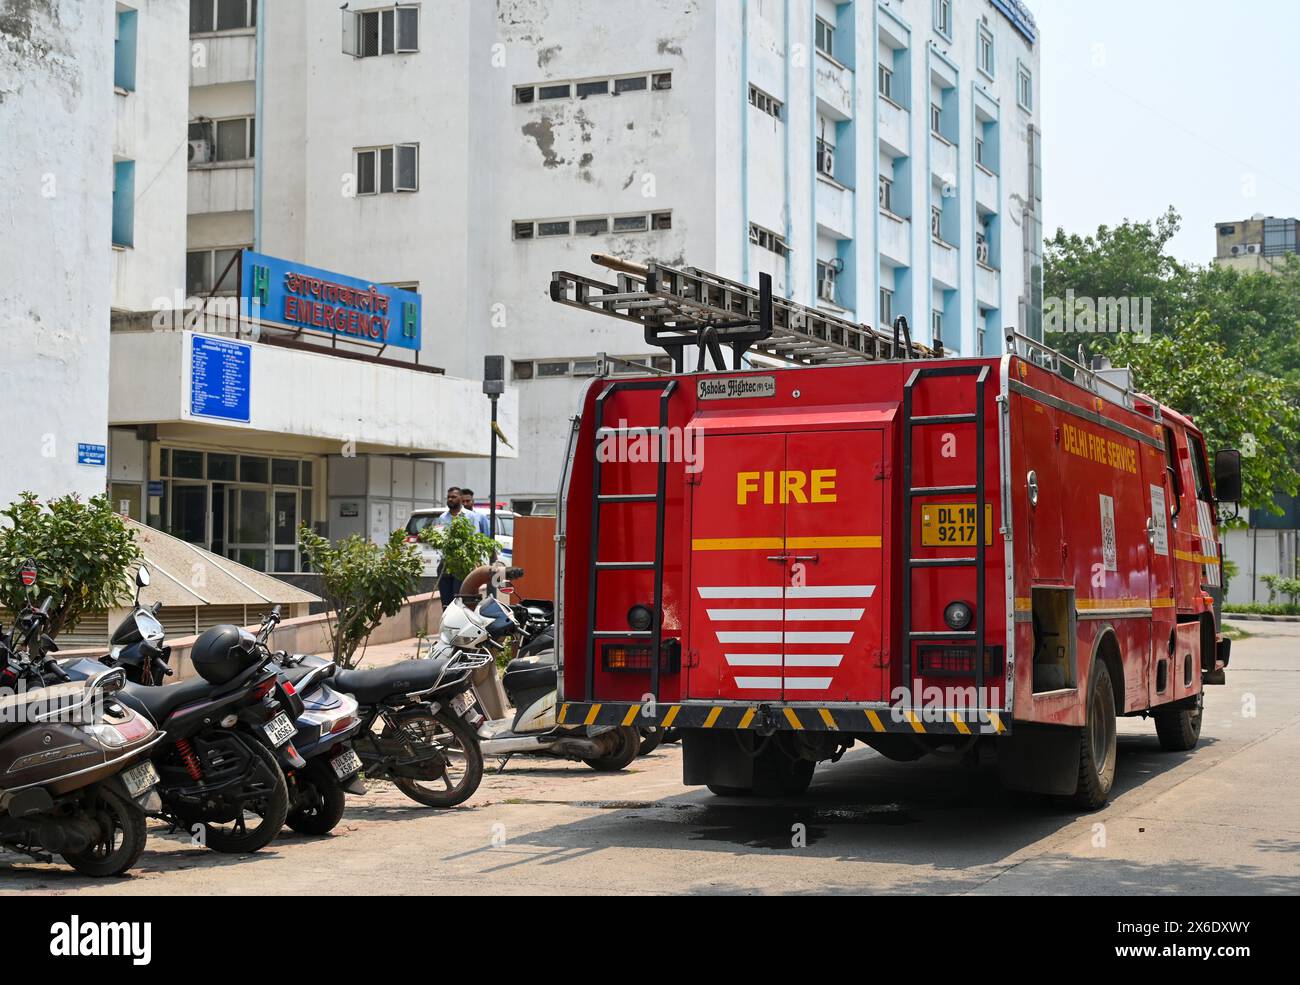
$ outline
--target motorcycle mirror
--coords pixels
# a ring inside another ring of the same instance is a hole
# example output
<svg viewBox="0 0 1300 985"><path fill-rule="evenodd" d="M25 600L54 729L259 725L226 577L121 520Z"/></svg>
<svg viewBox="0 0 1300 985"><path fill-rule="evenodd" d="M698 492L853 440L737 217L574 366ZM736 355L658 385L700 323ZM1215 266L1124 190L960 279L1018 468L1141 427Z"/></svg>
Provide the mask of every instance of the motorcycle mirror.
<svg viewBox="0 0 1300 985"><path fill-rule="evenodd" d="M23 562L19 570L19 576L21 584L26 588L30 588L35 585L37 578L37 567L34 561L29 559Z"/></svg>
<svg viewBox="0 0 1300 985"><path fill-rule="evenodd" d="M149 570L145 565L141 564L137 569L136 576L136 585L141 588L149 585L151 580Z"/></svg>

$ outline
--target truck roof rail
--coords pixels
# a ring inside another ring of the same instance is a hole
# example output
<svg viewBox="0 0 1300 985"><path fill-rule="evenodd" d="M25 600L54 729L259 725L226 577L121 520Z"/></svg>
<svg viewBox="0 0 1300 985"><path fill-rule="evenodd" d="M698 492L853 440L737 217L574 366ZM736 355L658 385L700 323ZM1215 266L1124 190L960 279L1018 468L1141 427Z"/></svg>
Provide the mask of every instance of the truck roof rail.
<svg viewBox="0 0 1300 985"><path fill-rule="evenodd" d="M733 368L740 369L746 351L798 365L831 365L904 358L932 358L945 353L910 340L905 319L897 319L892 334L772 294L770 276L762 273L758 289L694 267L675 267L655 261L643 264L595 252L591 261L618 274L614 284L566 271L553 271L549 294L553 301L643 325L645 342L661 347L672 356L678 373L683 371L683 349L687 346L700 346L698 370L704 370L704 353L710 353L716 369L726 370L721 347L728 344L733 350Z"/></svg>

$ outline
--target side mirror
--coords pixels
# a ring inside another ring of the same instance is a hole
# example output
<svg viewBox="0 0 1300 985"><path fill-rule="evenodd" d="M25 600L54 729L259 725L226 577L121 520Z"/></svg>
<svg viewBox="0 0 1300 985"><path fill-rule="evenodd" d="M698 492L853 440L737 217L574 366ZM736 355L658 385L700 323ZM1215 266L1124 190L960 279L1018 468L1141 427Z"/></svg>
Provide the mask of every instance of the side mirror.
<svg viewBox="0 0 1300 985"><path fill-rule="evenodd" d="M148 586L151 580L149 570L142 563L138 568L136 574L136 582L137 586L142 588Z"/></svg>
<svg viewBox="0 0 1300 985"><path fill-rule="evenodd" d="M1241 453L1234 449L1220 449L1214 455L1214 476L1215 494L1218 501L1223 502L1240 503L1242 491L1241 470Z"/></svg>

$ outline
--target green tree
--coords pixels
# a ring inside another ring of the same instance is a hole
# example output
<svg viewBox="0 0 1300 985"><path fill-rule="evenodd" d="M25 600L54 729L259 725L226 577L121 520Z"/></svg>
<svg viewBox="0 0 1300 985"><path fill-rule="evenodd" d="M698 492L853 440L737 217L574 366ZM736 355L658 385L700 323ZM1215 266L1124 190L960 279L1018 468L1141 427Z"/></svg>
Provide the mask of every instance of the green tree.
<svg viewBox="0 0 1300 985"><path fill-rule="evenodd" d="M54 597L50 635L73 629L87 613L123 604L131 599L134 585L128 571L142 558L133 533L113 510L106 495L97 496L84 503L77 496L64 496L42 505L34 493L25 492L0 513L9 523L0 525L0 603L16 614L30 599L38 604L46 595ZM38 565L37 583L30 591L22 586L16 574L19 568L28 558Z"/></svg>
<svg viewBox="0 0 1300 985"><path fill-rule="evenodd" d="M404 530L394 531L385 545L381 546L355 534L333 543L304 524L299 529L299 544L310 566L321 575L321 593L332 615L329 627L333 657L340 667L351 668L361 661L356 654L382 620L398 614L407 597L417 588L423 565L415 546L406 542Z"/></svg>
<svg viewBox="0 0 1300 985"><path fill-rule="evenodd" d="M1300 442L1300 410L1290 401L1284 381L1250 369L1244 359L1224 348L1204 312L1174 333L1155 336L1149 341L1128 334L1115 337L1109 352L1115 364L1132 368L1136 389L1189 416L1204 433L1210 453L1219 448L1243 448L1243 505L1277 511L1272 499L1275 492L1295 493L1300 483L1294 452Z"/></svg>
<svg viewBox="0 0 1300 985"><path fill-rule="evenodd" d="M442 526L428 525L420 532L419 538L441 552L443 569L459 579L463 579L474 568L489 561L499 551L499 546L490 536L480 533L467 517L462 515L451 518L449 522Z"/></svg>

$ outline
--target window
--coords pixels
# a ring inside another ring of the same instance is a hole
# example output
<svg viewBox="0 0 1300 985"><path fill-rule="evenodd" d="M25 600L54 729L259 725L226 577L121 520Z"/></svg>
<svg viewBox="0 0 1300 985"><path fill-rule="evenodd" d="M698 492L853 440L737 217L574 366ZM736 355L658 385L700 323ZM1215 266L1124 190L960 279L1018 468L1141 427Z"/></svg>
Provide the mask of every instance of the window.
<svg viewBox="0 0 1300 985"><path fill-rule="evenodd" d="M127 91L135 91L137 33L138 13L133 10L119 10L116 15L114 42L114 86Z"/></svg>
<svg viewBox="0 0 1300 985"><path fill-rule="evenodd" d="M1017 82L1017 101L1020 107L1028 112L1033 110L1033 96L1032 77L1029 69L1022 63L1018 63Z"/></svg>
<svg viewBox="0 0 1300 985"><path fill-rule="evenodd" d="M815 18L815 44L817 49L830 57L834 57L833 41L835 29L829 22L820 17Z"/></svg>
<svg viewBox="0 0 1300 985"><path fill-rule="evenodd" d="M634 77L622 78L614 80L614 94L617 95L625 92L640 91L645 91L647 88L647 78L644 76L636 76Z"/></svg>
<svg viewBox="0 0 1300 985"><path fill-rule="evenodd" d="M651 230L667 230L672 228L672 214L669 210L660 212L610 216L592 216L577 218L557 218L541 220L520 220L512 222L512 237L516 240L570 235L570 233L589 236L608 234L611 230L616 233L643 232Z"/></svg>
<svg viewBox="0 0 1300 985"><path fill-rule="evenodd" d="M932 104L930 110L930 125L932 133L937 136L943 136L942 131L942 111L940 105L936 104Z"/></svg>
<svg viewBox="0 0 1300 985"><path fill-rule="evenodd" d="M255 117L240 117L226 120L207 121L208 133L215 133L215 143L212 149L213 160L221 162L251 160L255 155ZM202 121L196 126L203 127Z"/></svg>
<svg viewBox="0 0 1300 985"><path fill-rule="evenodd" d="M569 363L565 361L563 362L539 362L537 365L537 378L552 378L563 377L569 375Z"/></svg>
<svg viewBox="0 0 1300 985"><path fill-rule="evenodd" d="M980 71L990 79L994 78L995 73L994 50L994 39L992 33L985 27L981 25L978 32L977 47L977 65Z"/></svg>
<svg viewBox="0 0 1300 985"><path fill-rule="evenodd" d="M255 27L257 0L190 0L190 34L196 34L245 29Z"/></svg>
<svg viewBox="0 0 1300 985"><path fill-rule="evenodd" d="M112 221L112 245L122 247L132 247L134 228L134 191L135 163L132 159L113 162Z"/></svg>
<svg viewBox="0 0 1300 985"><path fill-rule="evenodd" d="M517 380L528 380L533 378L533 363L530 361L512 361L512 379Z"/></svg>
<svg viewBox="0 0 1300 985"><path fill-rule="evenodd" d="M581 219L576 221L575 226L575 233L578 235L586 235L591 236L609 233L609 218L602 217L594 219Z"/></svg>
<svg viewBox="0 0 1300 985"><path fill-rule="evenodd" d="M879 95L893 102L892 90L893 71L889 68L882 64L878 68L878 83Z"/></svg>
<svg viewBox="0 0 1300 985"><path fill-rule="evenodd" d="M672 212L657 212L651 214L651 221L652 229L657 230L666 230L672 228Z"/></svg>
<svg viewBox="0 0 1300 985"><path fill-rule="evenodd" d="M568 235L570 232L570 223L567 219L562 221L551 221L538 223L537 230L538 236L547 236Z"/></svg>
<svg viewBox="0 0 1300 985"><path fill-rule="evenodd" d="M817 295L819 299L833 304L837 303L836 299L835 286L837 270L833 263L819 260L817 264Z"/></svg>
<svg viewBox="0 0 1300 985"><path fill-rule="evenodd" d="M359 149L355 151L356 159L356 195L398 192L412 192L418 190L418 144L398 144L383 147Z"/></svg>
<svg viewBox="0 0 1300 985"><path fill-rule="evenodd" d="M934 342L935 348L942 349L943 329L943 313L937 310L932 312L932 337Z"/></svg>
<svg viewBox="0 0 1300 985"><path fill-rule="evenodd" d="M892 212L892 194L893 180L883 174L879 175L878 197L879 207L888 212Z"/></svg>
<svg viewBox="0 0 1300 985"><path fill-rule="evenodd" d="M879 288L879 322L881 326L887 326L891 324L893 319L892 308L893 291L887 288Z"/></svg>
<svg viewBox="0 0 1300 985"><path fill-rule="evenodd" d="M672 72L659 73L576 81L557 81L544 84L529 84L514 87L514 103L519 104L530 104L536 101L544 101L572 98L584 99L590 96L642 92L652 89L658 91L672 89Z"/></svg>
<svg viewBox="0 0 1300 985"><path fill-rule="evenodd" d="M989 267L990 256L987 233L981 231L976 233L976 258L978 263L983 266Z"/></svg>
<svg viewBox="0 0 1300 985"><path fill-rule="evenodd" d="M975 162L982 167L985 167L984 156L984 141L982 137L977 137L975 141Z"/></svg>
<svg viewBox="0 0 1300 985"><path fill-rule="evenodd" d="M937 32L949 40L952 40L952 0L934 0L934 25Z"/></svg>
<svg viewBox="0 0 1300 985"><path fill-rule="evenodd" d="M419 6L409 5L358 11L343 9L343 52L360 58L418 51L419 25Z"/></svg>
<svg viewBox="0 0 1300 985"><path fill-rule="evenodd" d="M757 245L782 257L788 257L791 251L782 236L761 226L751 223L749 229L749 240L751 244Z"/></svg>
<svg viewBox="0 0 1300 985"><path fill-rule="evenodd" d="M1206 464L1206 455L1204 445L1200 437L1189 432L1187 436L1197 499L1209 502L1213 500Z"/></svg>
<svg viewBox="0 0 1300 985"><path fill-rule="evenodd" d="M517 240L522 239L533 239L535 223L530 222L515 222L513 225L513 238Z"/></svg>
<svg viewBox="0 0 1300 985"><path fill-rule="evenodd" d="M221 295L232 295L236 292L238 281L238 271L232 264L242 247L225 247L188 251L186 255L186 293L190 296L206 295L210 293Z"/></svg>
<svg viewBox="0 0 1300 985"><path fill-rule="evenodd" d="M934 239L942 242L942 211L940 207L931 206L931 234Z"/></svg>
<svg viewBox="0 0 1300 985"><path fill-rule="evenodd" d="M752 85L749 88L749 100L750 104L778 120L782 119L783 105L781 101Z"/></svg>
<svg viewBox="0 0 1300 985"><path fill-rule="evenodd" d="M629 216L616 216L613 220L613 232L627 232L646 231L648 227L648 216L641 214Z"/></svg>

